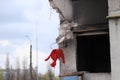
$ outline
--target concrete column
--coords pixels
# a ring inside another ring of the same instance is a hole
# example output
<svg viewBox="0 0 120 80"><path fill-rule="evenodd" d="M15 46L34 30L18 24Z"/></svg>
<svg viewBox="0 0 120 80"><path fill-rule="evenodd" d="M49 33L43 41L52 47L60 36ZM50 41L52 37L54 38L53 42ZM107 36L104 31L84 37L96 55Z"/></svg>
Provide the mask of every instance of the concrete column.
<svg viewBox="0 0 120 80"><path fill-rule="evenodd" d="M110 41L111 55L111 70L112 80L120 80L120 0L108 0L109 6L109 18L108 16L109 20L109 24L110 36Z"/></svg>
<svg viewBox="0 0 120 80"><path fill-rule="evenodd" d="M60 66L60 74L63 75L71 73L76 72L77 68L76 70L76 38L74 38L74 40L69 41L71 42L67 42L67 47L62 48L64 53L65 59L65 64L61 63Z"/></svg>

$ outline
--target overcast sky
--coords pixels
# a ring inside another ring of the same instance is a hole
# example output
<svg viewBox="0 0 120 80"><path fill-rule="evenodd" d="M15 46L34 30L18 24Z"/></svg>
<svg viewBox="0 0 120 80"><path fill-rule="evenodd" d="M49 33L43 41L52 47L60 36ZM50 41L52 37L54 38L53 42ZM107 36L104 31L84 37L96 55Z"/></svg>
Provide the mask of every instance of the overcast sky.
<svg viewBox="0 0 120 80"><path fill-rule="evenodd" d="M48 0L0 0L0 66L4 67L5 66L6 54L9 53L11 65L14 67L15 67L15 61L17 57L20 61L20 64L22 64L22 62L24 55L28 61L28 65L29 63L29 47L30 41L24 36L28 35L31 40L31 42L33 46L33 66L36 66L36 33L38 36L37 35L38 41L38 56L39 72L42 73L46 72L46 64L48 63L43 60L48 56L52 49L50 47L51 44L54 43L56 38L58 34L59 22L59 15L56 11L51 8L48 2ZM56 74L58 74L58 67L59 65L57 63ZM52 45L53 48L57 48L57 45ZM38 35L37 33L38 31Z"/></svg>

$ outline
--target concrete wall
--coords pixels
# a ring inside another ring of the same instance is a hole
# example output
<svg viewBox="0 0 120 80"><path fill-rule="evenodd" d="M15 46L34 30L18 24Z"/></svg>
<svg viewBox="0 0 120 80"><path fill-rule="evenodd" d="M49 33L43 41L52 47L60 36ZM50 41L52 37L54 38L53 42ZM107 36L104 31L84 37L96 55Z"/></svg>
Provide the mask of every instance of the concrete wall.
<svg viewBox="0 0 120 80"><path fill-rule="evenodd" d="M110 35L110 39L111 53L111 67L112 73L111 71L112 75L112 80L120 80L120 0L108 0L109 4L109 16L112 18L109 19L109 23ZM114 16L119 16L117 18Z"/></svg>
<svg viewBox="0 0 120 80"><path fill-rule="evenodd" d="M108 73L85 73L83 77L83 80L111 80L111 75Z"/></svg>
<svg viewBox="0 0 120 80"><path fill-rule="evenodd" d="M116 15L120 15L120 0L108 0L109 6L109 17L111 15L112 16Z"/></svg>
<svg viewBox="0 0 120 80"><path fill-rule="evenodd" d="M107 0L78 0L77 2L76 0L73 4L73 11L74 13L73 14L75 21L76 19L79 20L79 24L82 25L96 24L107 23L107 21L106 17L108 14L108 7Z"/></svg>
<svg viewBox="0 0 120 80"><path fill-rule="evenodd" d="M55 1L57 5L63 13L66 18L66 19L71 20L73 19L73 14L74 16L74 19L79 19L81 25L100 23L105 23L108 21L105 19L108 14L107 13L108 9L107 7L108 5L104 4L107 0L79 0L82 2L76 3L71 4L70 0L55 0ZM111 74L107 73L85 73L84 76L84 80L115 80L120 80L120 19L118 18L116 19L111 19L109 20L110 36L111 54L111 66L112 70ZM72 72L76 72L76 43L74 39L73 41L69 42L68 46L64 48L63 49L65 57L65 61L66 61L65 65L61 63L60 66L60 74L66 74ZM109 16L113 16L118 15L120 14L120 0L108 0L109 3L109 11ZM111 75L112 75L112 79L111 79ZM71 7L74 6L74 8ZM96 3L97 1L97 5ZM73 13L74 11L74 14ZM105 13L107 14L104 14Z"/></svg>
<svg viewBox="0 0 120 80"><path fill-rule="evenodd" d="M74 40L67 41L67 47L62 48L64 53L65 59L65 64L61 63L60 64L60 74L64 75L65 74L73 72L76 72L76 41L74 37ZM72 20L73 18L73 12L71 0L54 0L56 4L62 12L66 19L68 20ZM70 27L69 25L68 27Z"/></svg>
<svg viewBox="0 0 120 80"><path fill-rule="evenodd" d="M71 20L72 20L73 11L72 10L72 4L70 0L54 0L57 6L59 7L66 19Z"/></svg>
<svg viewBox="0 0 120 80"><path fill-rule="evenodd" d="M113 20L109 20L110 35L110 39L111 51L111 66L112 76L112 80L120 80L120 19L116 20L118 19L111 19Z"/></svg>
<svg viewBox="0 0 120 80"><path fill-rule="evenodd" d="M62 64L61 62L60 67L60 74L63 74L61 75L73 72L76 72L76 41L74 37L74 40L73 40L69 42L68 41L67 47L63 48L65 59L65 64Z"/></svg>

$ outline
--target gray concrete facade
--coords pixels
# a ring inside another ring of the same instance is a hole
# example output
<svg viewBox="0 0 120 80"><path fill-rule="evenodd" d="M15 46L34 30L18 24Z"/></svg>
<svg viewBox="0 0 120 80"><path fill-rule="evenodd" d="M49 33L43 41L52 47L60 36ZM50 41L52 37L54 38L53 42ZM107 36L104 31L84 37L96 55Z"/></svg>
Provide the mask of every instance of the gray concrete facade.
<svg viewBox="0 0 120 80"><path fill-rule="evenodd" d="M76 40L74 37L74 40L72 40L66 43L67 46L64 48L62 48L64 53L65 59L65 64L62 64L61 62L60 67L60 74L62 75L72 73L77 71L76 68Z"/></svg>
<svg viewBox="0 0 120 80"><path fill-rule="evenodd" d="M85 73L84 76L84 80L111 80L111 75L108 73Z"/></svg>
<svg viewBox="0 0 120 80"><path fill-rule="evenodd" d="M73 16L74 20L78 20L80 25L81 26L85 25L96 24L107 23L107 20L105 19L108 14L107 15L108 9L108 5L106 5L107 1L108 0L79 0L77 1L73 1Z"/></svg>
<svg viewBox="0 0 120 80"><path fill-rule="evenodd" d="M110 46L111 64L111 72L107 73L102 72L98 73L94 73L86 72L84 73L83 80L120 80L120 0L74 0L76 1L72 0L54 0L55 2L62 12L67 20L72 21L78 21L79 26L92 24L101 23L105 23L109 24L109 28ZM62 74L62 75L74 72L77 72L76 57L76 38L74 35L74 39L70 41L66 42L67 46L68 47L62 47L65 56L65 60L66 64L64 64L60 63L60 74ZM105 18L107 17L108 19Z"/></svg>
<svg viewBox="0 0 120 80"><path fill-rule="evenodd" d="M73 14L72 7L73 9L72 4L70 0L54 0L54 1L61 11L67 20L72 20L73 17L72 16Z"/></svg>
<svg viewBox="0 0 120 80"><path fill-rule="evenodd" d="M111 52L111 67L112 73L111 71L112 76L112 80L119 80L120 78L120 0L115 0L117 1L112 0L108 0L109 4L109 23L110 37Z"/></svg>

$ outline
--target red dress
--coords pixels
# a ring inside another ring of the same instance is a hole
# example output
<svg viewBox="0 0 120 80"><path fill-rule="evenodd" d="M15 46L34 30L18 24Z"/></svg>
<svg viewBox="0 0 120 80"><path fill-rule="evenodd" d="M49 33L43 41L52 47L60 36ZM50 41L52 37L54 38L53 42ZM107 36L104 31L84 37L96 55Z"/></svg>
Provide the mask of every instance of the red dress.
<svg viewBox="0 0 120 80"><path fill-rule="evenodd" d="M55 67L57 59L60 58L62 59L62 63L65 63L64 55L62 49L53 49L49 56L47 56L49 57L44 60L47 61L51 56L51 58L53 61L51 64L52 67Z"/></svg>

